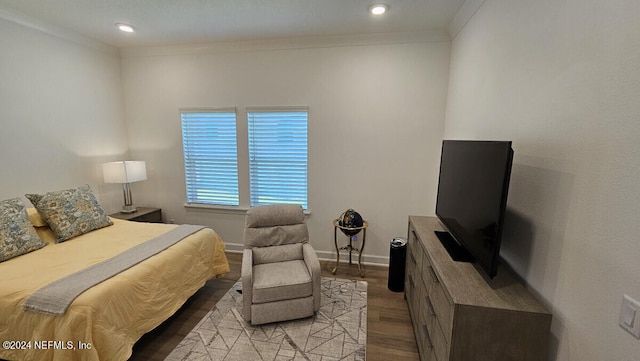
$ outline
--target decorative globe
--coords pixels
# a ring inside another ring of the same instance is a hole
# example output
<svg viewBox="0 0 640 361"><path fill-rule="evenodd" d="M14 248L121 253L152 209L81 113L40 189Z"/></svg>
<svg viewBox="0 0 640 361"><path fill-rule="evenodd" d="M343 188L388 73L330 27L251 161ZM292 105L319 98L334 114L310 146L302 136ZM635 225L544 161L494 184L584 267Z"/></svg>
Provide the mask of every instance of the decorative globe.
<svg viewBox="0 0 640 361"><path fill-rule="evenodd" d="M359 213L352 209L348 209L340 215L338 219L338 223L340 227L353 228L363 227L363 219ZM343 233L348 236L353 236L359 233L361 229L353 229L355 230L340 228Z"/></svg>

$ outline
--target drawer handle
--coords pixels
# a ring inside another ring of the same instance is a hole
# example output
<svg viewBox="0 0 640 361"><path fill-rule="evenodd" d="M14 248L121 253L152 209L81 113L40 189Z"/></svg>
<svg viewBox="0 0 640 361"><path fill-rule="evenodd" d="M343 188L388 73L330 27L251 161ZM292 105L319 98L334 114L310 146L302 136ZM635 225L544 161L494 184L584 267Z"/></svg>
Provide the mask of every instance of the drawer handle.
<svg viewBox="0 0 640 361"><path fill-rule="evenodd" d="M434 283L439 283L439 280L435 272L435 271L432 266L429 266L428 268L431 275L431 277Z"/></svg>
<svg viewBox="0 0 640 361"><path fill-rule="evenodd" d="M425 340L426 340L428 344L427 345L428 348L432 348L433 346L428 330L426 324L423 323L421 326L423 330L425 336Z"/></svg>
<svg viewBox="0 0 640 361"><path fill-rule="evenodd" d="M413 254L413 252L409 252L411 262L415 265L416 263L417 265L417 263Z"/></svg>
<svg viewBox="0 0 640 361"><path fill-rule="evenodd" d="M436 316L436 313L432 303L429 296L427 294L426 298L426 302L429 314L432 316Z"/></svg>
<svg viewBox="0 0 640 361"><path fill-rule="evenodd" d="M412 276L410 274L409 276L409 283L410 283L412 290L415 286L414 281Z"/></svg>

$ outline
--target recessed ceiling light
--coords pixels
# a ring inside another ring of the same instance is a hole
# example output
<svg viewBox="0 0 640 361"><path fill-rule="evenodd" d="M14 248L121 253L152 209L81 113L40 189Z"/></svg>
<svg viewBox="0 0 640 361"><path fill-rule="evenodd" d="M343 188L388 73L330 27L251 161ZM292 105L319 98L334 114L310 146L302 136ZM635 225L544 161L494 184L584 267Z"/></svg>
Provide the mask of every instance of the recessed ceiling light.
<svg viewBox="0 0 640 361"><path fill-rule="evenodd" d="M376 5L372 5L369 9L369 12L374 15L381 15L385 13L388 9L388 6L384 4L374 4Z"/></svg>
<svg viewBox="0 0 640 361"><path fill-rule="evenodd" d="M120 31L131 33L135 31L134 30L133 26L123 23L117 23L116 25Z"/></svg>

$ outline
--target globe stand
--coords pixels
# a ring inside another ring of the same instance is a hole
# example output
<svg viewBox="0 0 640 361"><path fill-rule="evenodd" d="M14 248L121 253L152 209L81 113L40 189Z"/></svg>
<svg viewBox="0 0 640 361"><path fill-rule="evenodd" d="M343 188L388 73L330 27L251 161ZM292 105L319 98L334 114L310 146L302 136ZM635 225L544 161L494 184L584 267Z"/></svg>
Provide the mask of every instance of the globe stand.
<svg viewBox="0 0 640 361"><path fill-rule="evenodd" d="M366 237L366 229L368 226L368 222L363 220L363 225L360 227L350 228L352 227L346 227L339 225L339 220L336 218L333 222L334 228L334 242L336 250L336 266L332 270L332 274L336 274L340 261L340 251L345 250L349 252L349 264L352 264L352 251L358 251L358 269L360 273L361 277L364 277L364 272L361 265L361 258L363 250L365 245ZM355 231L355 234L349 236L349 244L345 246L341 247L338 246L337 233L338 228L344 231L349 231L347 232ZM353 246L353 241L356 235L361 230L363 231L362 244L359 248Z"/></svg>

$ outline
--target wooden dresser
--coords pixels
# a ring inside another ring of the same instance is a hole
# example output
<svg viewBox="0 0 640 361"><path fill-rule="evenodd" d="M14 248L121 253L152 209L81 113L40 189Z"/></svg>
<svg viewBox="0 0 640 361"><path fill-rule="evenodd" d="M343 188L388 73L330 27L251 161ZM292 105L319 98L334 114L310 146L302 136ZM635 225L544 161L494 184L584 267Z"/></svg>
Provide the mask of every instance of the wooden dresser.
<svg viewBox="0 0 640 361"><path fill-rule="evenodd" d="M547 359L551 315L504 267L500 268L496 277L490 280L476 264L453 261L433 231L445 229L436 217L409 216L409 225L405 283L405 297L408 303L421 361L542 361Z"/></svg>

